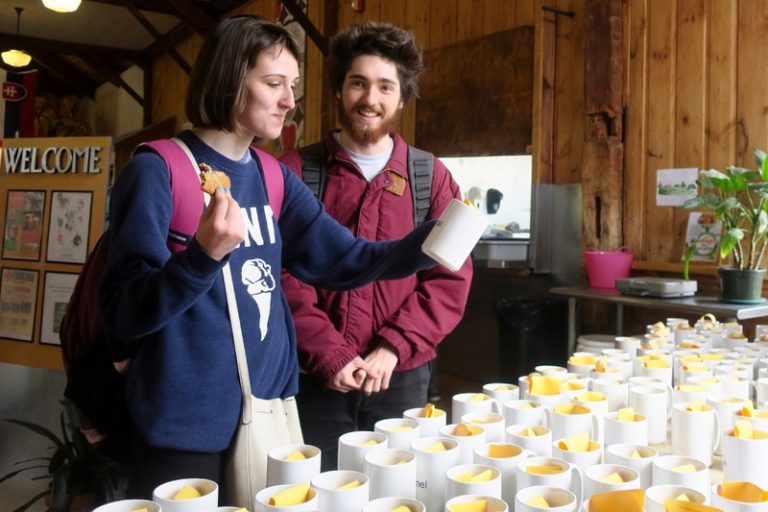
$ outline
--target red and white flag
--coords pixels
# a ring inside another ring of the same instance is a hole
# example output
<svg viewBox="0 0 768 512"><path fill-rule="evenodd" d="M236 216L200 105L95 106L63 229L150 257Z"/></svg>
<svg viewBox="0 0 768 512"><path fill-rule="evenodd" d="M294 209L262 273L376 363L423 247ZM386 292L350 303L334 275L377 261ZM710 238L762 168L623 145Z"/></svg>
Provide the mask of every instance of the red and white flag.
<svg viewBox="0 0 768 512"><path fill-rule="evenodd" d="M37 70L21 72L9 72L4 69L0 69L0 125L3 138L30 137L36 137L35 120L35 104L38 76Z"/></svg>

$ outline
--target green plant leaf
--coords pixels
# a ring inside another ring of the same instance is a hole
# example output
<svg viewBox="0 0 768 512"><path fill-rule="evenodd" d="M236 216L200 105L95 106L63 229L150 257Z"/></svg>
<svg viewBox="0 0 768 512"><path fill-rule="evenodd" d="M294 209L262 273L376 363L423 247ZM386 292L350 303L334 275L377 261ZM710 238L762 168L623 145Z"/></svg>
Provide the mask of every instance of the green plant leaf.
<svg viewBox="0 0 768 512"><path fill-rule="evenodd" d="M733 251L736 246L744 237L744 233L742 229L738 228L732 228L725 231L720 242L720 254L722 258L726 257Z"/></svg>
<svg viewBox="0 0 768 512"><path fill-rule="evenodd" d="M761 210L757 216L757 221L754 230L757 235L763 235L768 227L768 215L765 210Z"/></svg>

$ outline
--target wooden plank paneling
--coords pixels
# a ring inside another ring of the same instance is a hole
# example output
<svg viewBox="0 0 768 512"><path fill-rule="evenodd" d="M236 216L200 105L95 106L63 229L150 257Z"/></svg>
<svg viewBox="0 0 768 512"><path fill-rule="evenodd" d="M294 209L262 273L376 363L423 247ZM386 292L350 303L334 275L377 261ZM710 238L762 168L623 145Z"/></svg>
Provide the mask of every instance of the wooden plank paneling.
<svg viewBox="0 0 768 512"><path fill-rule="evenodd" d="M707 20L709 25L707 47L708 56L707 71L707 89L706 102L707 123L705 149L704 168L722 168L735 162L736 134L736 73L737 57L736 53L737 31L737 2L709 2Z"/></svg>
<svg viewBox="0 0 768 512"><path fill-rule="evenodd" d="M432 50L424 57L429 67L422 79L422 97L418 103L418 115L416 121L416 144L439 155L523 154L531 141L533 82L533 28L519 27L512 30L500 32L444 48ZM461 98L483 99L480 101L466 101Z"/></svg>
<svg viewBox="0 0 768 512"><path fill-rule="evenodd" d="M514 0L515 17L514 22L515 26L528 25L534 25L540 18L540 10L541 0Z"/></svg>
<svg viewBox="0 0 768 512"><path fill-rule="evenodd" d="M765 50L768 46L768 3L764 0L740 0L738 4L738 21L739 25L738 42L739 53L738 58L737 80L738 86L737 113L739 125L736 144L736 165L754 168L753 148L757 147L766 149L768 139L768 69L766 65Z"/></svg>
<svg viewBox="0 0 768 512"><path fill-rule="evenodd" d="M515 21L515 2L507 0L484 0L482 3L483 17L483 23L481 35L488 34L504 30L516 26Z"/></svg>
<svg viewBox="0 0 768 512"><path fill-rule="evenodd" d="M701 168L704 164L706 99L708 95L706 86L707 62L706 56L707 26L705 18L704 0L679 0L677 4L676 23L676 42L675 123L674 168ZM658 257L667 261L679 260L683 249L687 227L689 212L680 208L671 208L672 217L670 226L673 232L672 243L668 243L665 252L659 253Z"/></svg>
<svg viewBox="0 0 768 512"><path fill-rule="evenodd" d="M669 253L667 248L671 241L667 236L658 236L659 233L668 233L674 217L671 207L655 207L656 170L660 168L671 168L674 163L674 148L675 76L675 20L676 6L674 2L654 2L650 11L649 28L648 96L653 100L649 102L647 114L648 118L648 164L647 173L649 178L646 184L646 199L651 206L647 210L645 220L647 231L654 236L648 236L644 242L644 253L648 259L666 261Z"/></svg>
<svg viewBox="0 0 768 512"><path fill-rule="evenodd" d="M648 32L649 0L637 0L625 4L625 30L624 41L626 46L625 55L626 74L624 84L626 105L624 130L625 138L624 187L627 192L624 196L624 241L637 253L641 254L646 231L644 219L647 206L644 192L648 180L646 143L647 139L647 122L648 84L647 69L649 36Z"/></svg>
<svg viewBox="0 0 768 512"><path fill-rule="evenodd" d="M305 58L305 73L302 79L304 83L305 112L304 125L304 143L308 144L319 140L322 136L321 126L323 93L326 88L316 86L316 84L324 84L323 71L323 54L311 40L307 38ZM308 15L313 24L323 33L324 19L324 10L321 1L311 0L308 3Z"/></svg>
<svg viewBox="0 0 768 512"><path fill-rule="evenodd" d="M430 8L429 22L431 26L429 43L426 48L430 49L437 48L452 44L456 41L457 27L457 0L429 0Z"/></svg>

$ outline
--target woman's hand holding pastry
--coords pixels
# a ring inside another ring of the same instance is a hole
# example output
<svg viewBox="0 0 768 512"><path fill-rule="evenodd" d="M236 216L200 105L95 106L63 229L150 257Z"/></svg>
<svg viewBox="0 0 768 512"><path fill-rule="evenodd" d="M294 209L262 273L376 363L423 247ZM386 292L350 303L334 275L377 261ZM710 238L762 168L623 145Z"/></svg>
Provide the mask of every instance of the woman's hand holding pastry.
<svg viewBox="0 0 768 512"><path fill-rule="evenodd" d="M209 204L204 211L201 217L197 228L196 239L201 246L210 257L219 261L232 251L244 240L245 232L245 223L239 205L229 192L220 187L214 193Z"/></svg>

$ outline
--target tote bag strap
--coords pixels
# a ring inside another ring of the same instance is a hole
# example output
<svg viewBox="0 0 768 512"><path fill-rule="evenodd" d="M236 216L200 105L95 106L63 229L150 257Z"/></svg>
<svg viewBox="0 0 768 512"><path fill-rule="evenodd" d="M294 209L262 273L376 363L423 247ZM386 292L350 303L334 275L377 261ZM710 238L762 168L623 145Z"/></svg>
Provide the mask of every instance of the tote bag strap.
<svg viewBox="0 0 768 512"><path fill-rule="evenodd" d="M242 419L243 423L247 424L251 422L252 414L251 402L250 398L251 394L250 380L238 309L236 299L230 265L227 263L222 270L224 280L227 303L233 339L240 383L243 396L243 404ZM179 145L192 164L193 168L197 169L198 165L194 156L184 142L177 138L171 139ZM210 196L202 191L203 194L206 208L210 201ZM199 178L199 174L195 173Z"/></svg>

